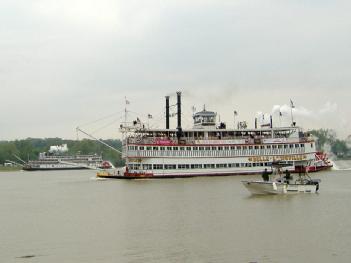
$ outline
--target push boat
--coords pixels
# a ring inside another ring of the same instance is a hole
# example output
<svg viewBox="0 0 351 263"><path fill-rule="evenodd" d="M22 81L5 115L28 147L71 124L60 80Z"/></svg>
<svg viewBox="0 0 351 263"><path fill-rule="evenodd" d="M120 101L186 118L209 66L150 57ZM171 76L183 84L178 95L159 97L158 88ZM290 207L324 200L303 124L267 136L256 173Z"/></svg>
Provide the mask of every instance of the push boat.
<svg viewBox="0 0 351 263"><path fill-rule="evenodd" d="M248 128L247 122L238 122L237 127L229 128L222 122L218 124L216 119L217 113L205 109L193 114L193 128L183 129L181 122L181 92L177 92L177 128L170 129L170 107L169 96L166 96L166 124L164 129L153 129L142 123L138 118L130 124L126 122L119 127L122 134L122 156L125 160L126 166L117 170L106 170L97 172L97 177L123 179L164 178L176 178L206 176L223 176L260 174L271 166L273 162L282 162L288 172L296 172L297 167L301 167L306 163L312 164L316 158L316 147L314 137L304 131L293 122L290 127L274 127L271 115L270 121L259 126L256 118L254 128Z"/></svg>

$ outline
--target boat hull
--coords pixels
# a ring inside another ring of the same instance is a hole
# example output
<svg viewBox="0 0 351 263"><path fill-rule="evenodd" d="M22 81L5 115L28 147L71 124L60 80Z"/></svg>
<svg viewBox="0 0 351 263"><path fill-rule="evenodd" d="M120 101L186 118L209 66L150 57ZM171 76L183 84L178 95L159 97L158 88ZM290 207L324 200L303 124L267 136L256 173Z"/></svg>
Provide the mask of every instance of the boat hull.
<svg viewBox="0 0 351 263"><path fill-rule="evenodd" d="M29 167L23 167L22 169L26 171L47 171L64 170L79 170L88 169L90 168L84 167L61 167L45 168Z"/></svg>
<svg viewBox="0 0 351 263"><path fill-rule="evenodd" d="M119 173L115 171L101 171L97 172L97 177L103 178L124 179L161 179L178 178L182 178L205 177L234 176L247 175L258 175L263 173L261 171L257 171L239 172L241 173L236 172L232 172L206 173L202 172L196 173L185 173L181 174L175 173L162 174L146 173L132 173L124 172L120 171ZM271 172L268 173L271 174Z"/></svg>
<svg viewBox="0 0 351 263"><path fill-rule="evenodd" d="M319 185L317 184L291 184L275 182L270 181L266 182L260 181L242 181L243 185L248 189L250 193L256 195L279 194L303 193L315 193L319 190Z"/></svg>

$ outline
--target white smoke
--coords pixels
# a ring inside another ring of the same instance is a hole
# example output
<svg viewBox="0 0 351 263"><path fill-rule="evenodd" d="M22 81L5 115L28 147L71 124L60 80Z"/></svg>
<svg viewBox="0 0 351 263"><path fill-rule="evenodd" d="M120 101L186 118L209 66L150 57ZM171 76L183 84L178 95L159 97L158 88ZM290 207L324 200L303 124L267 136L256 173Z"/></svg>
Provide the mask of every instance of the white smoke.
<svg viewBox="0 0 351 263"><path fill-rule="evenodd" d="M281 114L281 116L291 116L292 112L293 116L310 118L315 119L322 119L328 115L336 113L338 109L338 105L336 103L332 103L328 101L323 106L323 107L317 110L313 110L306 108L303 106L298 106L293 108L292 109L290 105L285 104L281 105L274 105L271 112L272 115Z"/></svg>
<svg viewBox="0 0 351 263"><path fill-rule="evenodd" d="M327 101L322 105L318 108L313 109L305 107L301 105L296 105L292 108L290 104L273 105L271 112L273 119L273 126L290 126L293 120L297 125L302 127L306 129L318 129L322 128L327 129L332 129L340 131L344 131L344 133L340 134L342 136L349 135L350 123L339 108L337 104L331 101Z"/></svg>
<svg viewBox="0 0 351 263"><path fill-rule="evenodd" d="M64 145L60 145L50 146L49 153L63 153L68 151L68 149L67 144L62 144Z"/></svg>

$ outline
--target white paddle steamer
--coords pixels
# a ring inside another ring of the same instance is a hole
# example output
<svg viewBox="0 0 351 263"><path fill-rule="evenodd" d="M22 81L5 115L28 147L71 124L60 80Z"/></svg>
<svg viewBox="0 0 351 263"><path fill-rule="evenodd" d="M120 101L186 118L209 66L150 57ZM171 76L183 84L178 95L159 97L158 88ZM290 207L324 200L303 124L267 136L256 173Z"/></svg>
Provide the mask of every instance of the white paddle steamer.
<svg viewBox="0 0 351 263"><path fill-rule="evenodd" d="M315 160L316 147L314 138L308 134L303 132L301 128L296 126L294 121L290 127L273 127L271 118L269 124L263 127L257 127L257 120L254 129L249 129L242 124L236 129L228 129L224 123L217 125L215 112L204 110L193 114L194 126L190 129L183 129L181 123L181 93L177 92L177 127L172 130L169 126L170 110L169 97L166 97L166 129L148 129L139 120L135 121L131 127L121 125L121 131L123 135L123 145L122 156L126 162L126 168L113 172L102 171L97 174L101 177L110 177L130 179L137 178L165 178L207 176L222 176L252 174L260 174L266 169L270 170L273 162L285 163L285 169L294 172L295 168Z"/></svg>

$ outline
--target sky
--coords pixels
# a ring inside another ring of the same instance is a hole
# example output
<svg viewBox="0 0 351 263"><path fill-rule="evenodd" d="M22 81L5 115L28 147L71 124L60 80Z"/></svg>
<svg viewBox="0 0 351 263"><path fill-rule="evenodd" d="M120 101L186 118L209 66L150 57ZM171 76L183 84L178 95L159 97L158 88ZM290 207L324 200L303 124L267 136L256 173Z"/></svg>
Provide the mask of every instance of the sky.
<svg viewBox="0 0 351 263"><path fill-rule="evenodd" d="M351 134L350 82L351 78L351 2L340 0L185 0L158 1L112 0L0 0L0 140L58 137L75 140L77 126L99 138L120 138L118 128L124 117L125 100L129 101L127 119L132 120L138 118L151 127L164 128L165 95L170 95L172 106L176 103L175 91L182 91L183 125L191 128L193 107L199 112L205 106L207 110L215 111L220 119L232 127L239 121L247 121L250 128L254 126L254 118L266 119L272 113L274 125L287 125L291 123L290 104L294 103L293 118L303 129L333 128L341 139ZM176 118L171 118L171 127L175 127Z"/></svg>

